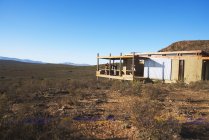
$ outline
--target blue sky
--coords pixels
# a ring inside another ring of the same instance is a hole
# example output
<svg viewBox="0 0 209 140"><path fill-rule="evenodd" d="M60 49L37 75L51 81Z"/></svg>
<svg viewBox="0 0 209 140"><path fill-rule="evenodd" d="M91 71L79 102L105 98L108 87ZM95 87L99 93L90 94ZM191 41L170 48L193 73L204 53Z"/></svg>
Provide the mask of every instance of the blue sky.
<svg viewBox="0 0 209 140"><path fill-rule="evenodd" d="M0 56L14 57L19 58L24 58L56 63L61 62L68 62L81 63L96 64L96 55L98 51L102 55L107 55L111 52L113 55L117 55L121 52L125 53L134 52L139 52L156 51L174 42L182 40L209 40L209 0L0 0Z"/></svg>

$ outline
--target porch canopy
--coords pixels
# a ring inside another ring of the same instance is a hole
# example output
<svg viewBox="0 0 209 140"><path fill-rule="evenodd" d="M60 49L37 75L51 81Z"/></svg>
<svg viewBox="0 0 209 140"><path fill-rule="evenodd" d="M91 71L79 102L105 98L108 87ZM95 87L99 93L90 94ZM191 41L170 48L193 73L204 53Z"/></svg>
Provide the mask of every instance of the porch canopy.
<svg viewBox="0 0 209 140"><path fill-rule="evenodd" d="M97 59L109 59L114 60L127 59L131 59L136 58L145 59L149 57L145 56L141 56L133 54L134 55L128 55L114 56L109 55L111 56L97 56Z"/></svg>

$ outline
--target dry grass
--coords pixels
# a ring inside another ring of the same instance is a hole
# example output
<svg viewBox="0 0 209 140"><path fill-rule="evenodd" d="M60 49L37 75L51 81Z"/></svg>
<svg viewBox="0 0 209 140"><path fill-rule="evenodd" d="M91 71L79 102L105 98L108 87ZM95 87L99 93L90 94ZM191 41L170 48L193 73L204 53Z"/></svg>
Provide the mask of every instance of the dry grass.
<svg viewBox="0 0 209 140"><path fill-rule="evenodd" d="M3 74L0 75L0 138L3 139L123 139L162 139L207 138L209 135L204 131L209 129L205 125L209 120L209 112L207 107L209 104L209 82L198 82L187 85L182 83L170 84L154 83L156 84L143 84L136 81L134 82L101 79L97 82L95 78L94 67L74 67L59 65L49 65L15 64L17 63L7 64L4 62L0 70ZM187 122L198 122L194 125ZM201 118L204 120L199 120Z"/></svg>

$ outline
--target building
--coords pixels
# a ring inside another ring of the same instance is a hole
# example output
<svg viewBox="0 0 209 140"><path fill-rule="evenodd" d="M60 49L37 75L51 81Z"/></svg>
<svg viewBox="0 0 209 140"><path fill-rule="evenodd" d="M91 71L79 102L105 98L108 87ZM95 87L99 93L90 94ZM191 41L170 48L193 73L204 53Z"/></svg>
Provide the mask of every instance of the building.
<svg viewBox="0 0 209 140"><path fill-rule="evenodd" d="M120 54L119 56L111 56L111 54L108 56L100 56L97 53L97 66L96 77L102 77L111 79L130 80L142 80L146 79L157 80L161 80L167 82L174 82L179 81L190 82L204 80L209 80L209 54L203 51L199 50L193 51L181 51L165 52L143 53L136 53L136 52L129 54L124 55ZM101 58L107 60L107 64L99 64Z"/></svg>

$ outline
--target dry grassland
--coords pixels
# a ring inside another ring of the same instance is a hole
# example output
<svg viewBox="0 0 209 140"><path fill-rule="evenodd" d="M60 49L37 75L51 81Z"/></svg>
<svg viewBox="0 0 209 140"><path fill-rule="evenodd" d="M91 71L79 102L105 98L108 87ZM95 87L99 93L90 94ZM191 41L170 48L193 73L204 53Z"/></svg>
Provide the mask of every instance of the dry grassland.
<svg viewBox="0 0 209 140"><path fill-rule="evenodd" d="M187 85L182 83L171 84L153 83L142 84L136 81L134 82L118 81L101 79L98 82L95 77L95 67L78 67L59 65L48 65L28 64L6 61L0 61L0 139L37 139L41 140L50 139L112 139L189 139L209 139L209 82L198 82Z"/></svg>

